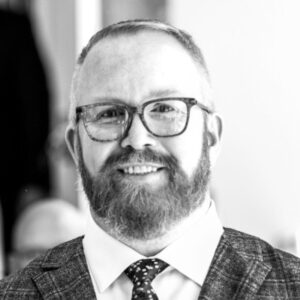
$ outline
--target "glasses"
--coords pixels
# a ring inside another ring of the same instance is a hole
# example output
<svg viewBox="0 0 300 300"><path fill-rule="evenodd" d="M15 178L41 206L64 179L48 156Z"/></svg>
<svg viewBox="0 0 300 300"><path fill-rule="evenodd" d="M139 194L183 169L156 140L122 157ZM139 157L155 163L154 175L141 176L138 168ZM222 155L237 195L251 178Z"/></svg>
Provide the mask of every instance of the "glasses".
<svg viewBox="0 0 300 300"><path fill-rule="evenodd" d="M175 97L171 98L163 98L148 101L139 106L130 106L125 104L106 102L80 106L76 108L76 123L82 118L87 134L93 141L106 142L117 140L125 136L130 128L135 113L138 114L145 128L153 135L157 137L173 137L181 134L186 130L190 115L190 109L195 105L199 106L202 110L208 113L213 113L210 109L204 105L199 103L193 98L182 98Z"/></svg>

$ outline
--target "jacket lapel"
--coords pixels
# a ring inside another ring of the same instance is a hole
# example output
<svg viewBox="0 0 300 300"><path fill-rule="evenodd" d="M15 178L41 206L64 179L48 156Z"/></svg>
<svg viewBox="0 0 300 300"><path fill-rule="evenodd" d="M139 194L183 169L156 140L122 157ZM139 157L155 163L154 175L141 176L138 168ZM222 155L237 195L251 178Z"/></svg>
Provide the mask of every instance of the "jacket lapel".
<svg viewBox="0 0 300 300"><path fill-rule="evenodd" d="M262 262L259 258L247 257L234 248L227 238L225 233L221 239L204 283L201 289L199 300L232 300L236 299L240 300L249 299L255 299L255 295L256 295L265 278L271 269L271 267Z"/></svg>
<svg viewBox="0 0 300 300"><path fill-rule="evenodd" d="M44 299L54 300L55 299L96 299L95 293L93 287L87 267L82 245L82 239L76 239L71 243L65 244L62 246L49 251L44 260L41 266L43 271L37 275L33 277L37 287L42 295Z"/></svg>

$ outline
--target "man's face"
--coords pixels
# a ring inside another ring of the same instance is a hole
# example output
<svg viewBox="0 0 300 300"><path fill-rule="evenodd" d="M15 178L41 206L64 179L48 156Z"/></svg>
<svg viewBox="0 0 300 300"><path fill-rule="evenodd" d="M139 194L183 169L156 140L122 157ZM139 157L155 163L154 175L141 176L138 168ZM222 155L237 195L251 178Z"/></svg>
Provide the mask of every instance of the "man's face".
<svg viewBox="0 0 300 300"><path fill-rule="evenodd" d="M72 145L82 178L86 193L96 216L122 235L129 237L142 239L157 236L174 224L191 213L203 201L208 179L210 150L208 146L206 125L203 111L195 105L191 110L188 127L183 134L173 137L156 137L149 133L142 123L138 115L135 115L128 133L120 140L108 142L97 142L90 139L81 121L79 122L77 135L70 129L69 136L73 135L76 142ZM79 75L77 93L78 105L115 101L133 106L137 106L149 100L164 97L192 97L201 102L202 92L201 83L205 79L198 67L183 47L173 38L165 34L154 32L144 32L139 34L107 38L95 45L87 56Z"/></svg>

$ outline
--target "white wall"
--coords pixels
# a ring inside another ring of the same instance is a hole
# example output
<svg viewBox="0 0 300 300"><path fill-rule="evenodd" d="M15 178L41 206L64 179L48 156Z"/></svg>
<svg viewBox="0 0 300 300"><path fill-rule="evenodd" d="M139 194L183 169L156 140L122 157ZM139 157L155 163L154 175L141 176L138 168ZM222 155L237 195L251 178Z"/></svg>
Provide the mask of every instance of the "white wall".
<svg viewBox="0 0 300 300"><path fill-rule="evenodd" d="M84 46L86 46L88 42L92 35L96 33L102 26L102 0L89 0L88 2L85 0L75 0L75 29L76 51L76 58L78 56Z"/></svg>
<svg viewBox="0 0 300 300"><path fill-rule="evenodd" d="M300 182L299 178L300 162L300 39L299 31L300 25L300 2L295 0L168 0L168 18L171 23L189 31L195 36L205 55L211 74L218 108L224 119L224 135L222 152L214 172L214 187L216 191L219 211L225 225L237 228L259 236L276 245L288 248L290 245L282 245L300 226Z"/></svg>

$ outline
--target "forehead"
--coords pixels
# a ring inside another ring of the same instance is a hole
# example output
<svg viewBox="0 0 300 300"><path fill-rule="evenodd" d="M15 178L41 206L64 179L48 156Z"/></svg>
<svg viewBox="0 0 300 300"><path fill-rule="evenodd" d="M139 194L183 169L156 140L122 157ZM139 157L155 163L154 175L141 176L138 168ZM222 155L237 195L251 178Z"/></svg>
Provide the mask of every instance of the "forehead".
<svg viewBox="0 0 300 300"><path fill-rule="evenodd" d="M150 31L105 38L97 43L90 51L85 60L78 75L78 82L77 97L80 105L99 102L103 99L119 99L125 102L139 102L142 100L147 100L155 95L173 93L179 96L185 96L196 97L197 93L201 93L201 82L204 78L201 69L191 56L175 38L164 33Z"/></svg>

